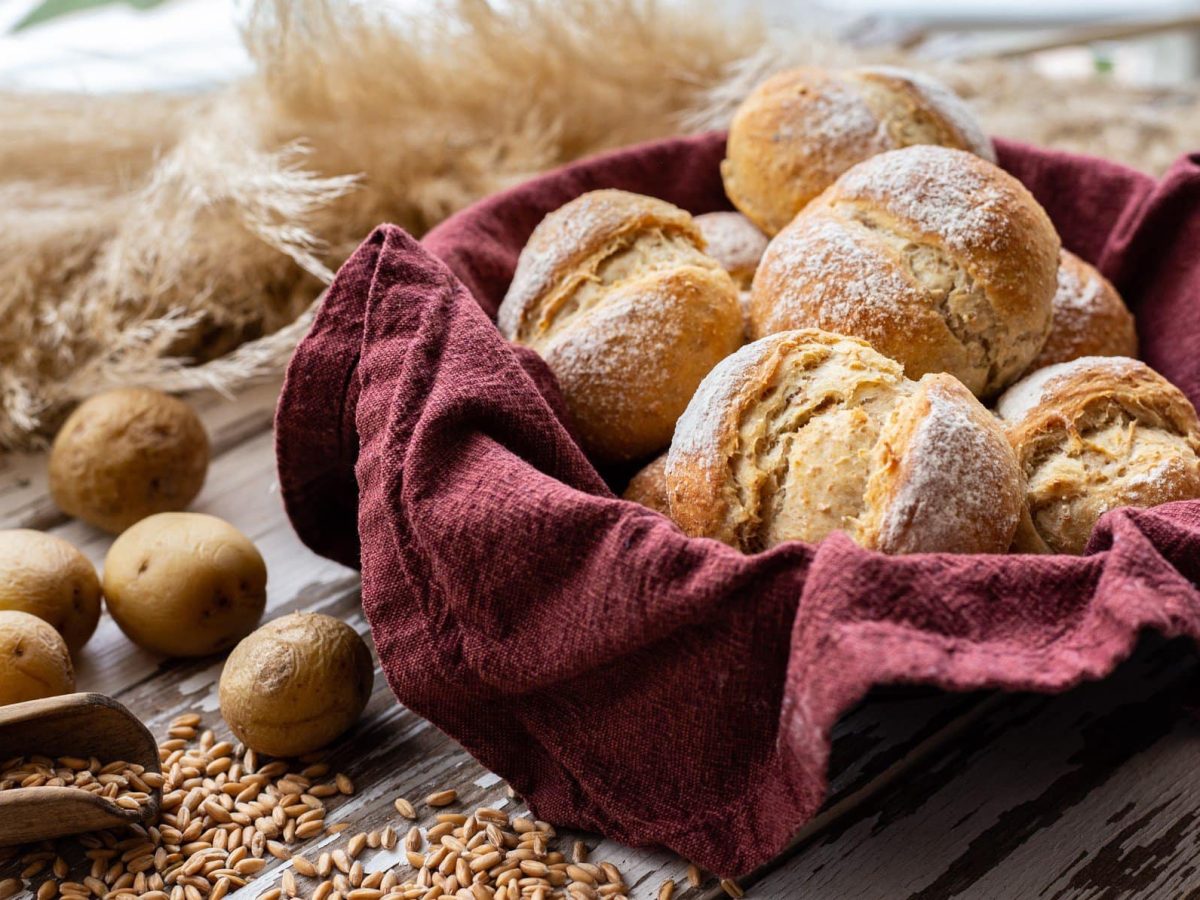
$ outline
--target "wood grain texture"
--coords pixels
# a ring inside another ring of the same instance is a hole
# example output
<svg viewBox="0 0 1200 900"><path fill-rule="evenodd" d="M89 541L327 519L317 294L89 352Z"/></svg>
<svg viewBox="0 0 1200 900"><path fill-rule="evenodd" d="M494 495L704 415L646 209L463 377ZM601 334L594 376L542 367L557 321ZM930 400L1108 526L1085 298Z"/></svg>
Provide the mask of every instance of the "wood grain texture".
<svg viewBox="0 0 1200 900"><path fill-rule="evenodd" d="M1121 670L1116 677L1055 698L953 695L908 688L879 690L842 720L834 731L830 798L823 812L776 862L745 880L751 897L1056 897L1177 896L1200 886L1191 862L1197 838L1194 750L1198 731L1182 708L1198 686L1192 656L1177 645L1157 646ZM270 426L273 389L239 401L205 406L200 410L213 435L215 452L209 479L194 508L226 518L253 539L264 555L269 571L267 619L296 610L320 611L342 619L366 636L357 573L315 556L301 545L286 522L276 487ZM359 724L328 751L328 762L354 779L358 792L335 802L327 822L350 822L347 834L317 838L300 848L307 857L342 844L349 835L385 826L408 829L391 804L398 795L417 803L424 827L432 820L418 801L436 788L455 787L461 796L452 811L486 804L514 812L525 810L496 775L486 771L453 741L396 702L377 668L373 695ZM219 658L167 661L133 647L105 613L95 636L77 660L79 687L111 694L132 709L158 737L181 712L197 712L224 737L215 690L222 663ZM38 460L30 456L19 478L12 464L0 473L0 526L40 525L73 542L99 565L112 537L57 515L37 480ZM653 898L664 879L674 879L681 900L714 900L725 896L711 877L699 889L687 886L685 861L663 851L627 847L582 834L595 859L607 859L621 868L634 898ZM289 864L270 858L268 867L244 892L253 897L275 884ZM402 877L409 871L398 852L368 851L366 869L396 864ZM0 865L0 878L11 876L19 865Z"/></svg>

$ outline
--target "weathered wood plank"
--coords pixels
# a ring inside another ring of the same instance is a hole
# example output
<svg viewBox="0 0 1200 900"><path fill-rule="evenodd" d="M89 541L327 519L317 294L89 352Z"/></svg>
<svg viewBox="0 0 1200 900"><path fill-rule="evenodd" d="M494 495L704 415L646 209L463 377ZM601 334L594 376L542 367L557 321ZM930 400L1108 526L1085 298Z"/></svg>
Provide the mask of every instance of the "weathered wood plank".
<svg viewBox="0 0 1200 900"><path fill-rule="evenodd" d="M829 896L865 898L1024 897L1184 896L1200 891L1200 870L1194 860L1200 847L1200 784L1195 763L1200 743L1200 727L1191 708L1200 688L1200 670L1191 645L1148 638L1133 658L1109 678L1051 698L1027 695L1008 698L929 759L926 765L877 795L870 803L838 821L755 887L755 894L768 897Z"/></svg>
<svg viewBox="0 0 1200 900"><path fill-rule="evenodd" d="M66 520L48 496L45 456L42 452L0 455L0 522L4 528L21 527L48 529ZM190 397L189 401L198 412L209 434L214 456L271 427L280 382L272 380L249 388L235 401L216 394L203 394Z"/></svg>
<svg viewBox="0 0 1200 900"><path fill-rule="evenodd" d="M249 535L262 550L270 574L267 618L297 609L319 610L344 619L365 635L367 628L359 607L358 574L313 555L299 543L286 521L275 485L270 424L270 396L256 395L233 404L211 406L203 411L217 450L206 486L194 508L226 518ZM403 824L390 803L399 793L416 800L439 786L458 786L464 804L516 808L495 776L488 773L452 741L395 702L378 672L373 697L360 724L330 751L330 761L351 775L361 792L338 807L330 821L352 821L354 831ZM805 832L808 837L832 827L949 740L978 712L978 696L952 697L913 691L883 692L847 716L835 731L831 804L825 814ZM95 637L78 660L79 687L117 695L160 734L169 720L184 711L200 711L212 726L220 728L216 692L221 660L166 661L133 647L106 614ZM99 566L111 541L110 536L58 515L35 481L19 487L10 470L0 478L0 523L41 525L74 542ZM677 897L692 898L714 893L713 880L698 890L686 890L686 863L666 852L624 847L591 835L584 838L596 855L620 866L636 897L652 897L666 877L677 881ZM272 876L256 879L252 888L263 891L281 871L276 865ZM25 461L29 473L44 471L44 461Z"/></svg>

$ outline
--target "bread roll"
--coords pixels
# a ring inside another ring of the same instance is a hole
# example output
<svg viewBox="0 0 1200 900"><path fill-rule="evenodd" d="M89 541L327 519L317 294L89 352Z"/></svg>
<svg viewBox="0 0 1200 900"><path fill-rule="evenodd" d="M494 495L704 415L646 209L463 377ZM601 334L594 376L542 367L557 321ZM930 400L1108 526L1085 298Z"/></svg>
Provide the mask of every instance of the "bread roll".
<svg viewBox="0 0 1200 900"><path fill-rule="evenodd" d="M749 304L753 336L811 326L864 339L884 355L902 362L909 377L948 371L980 397L990 397L1018 377L1041 349L1050 327L1060 248L1058 236L1042 208L1016 179L975 155L943 147L919 146L878 155L852 168L772 240L755 277Z"/></svg>
<svg viewBox="0 0 1200 900"><path fill-rule="evenodd" d="M737 212L714 212L696 216L695 221L705 242L705 252L719 263L731 276L740 290L748 290L768 242L767 238L748 218Z"/></svg>
<svg viewBox="0 0 1200 900"><path fill-rule="evenodd" d="M665 477L666 454L664 453L652 461L633 476L622 495L624 499L638 503L669 517L671 516Z"/></svg>
<svg viewBox="0 0 1200 900"><path fill-rule="evenodd" d="M968 151L994 162L993 146L963 101L935 79L889 66L835 71L804 67L781 73L760 84L740 106L733 118L721 171L729 200L770 236L780 232L800 210L852 166L876 154L917 144L937 144Z"/></svg>
<svg viewBox="0 0 1200 900"><path fill-rule="evenodd" d="M582 195L543 219L521 253L513 280L498 312L498 327L507 338L537 350L556 375L585 450L601 463L629 460L659 452L669 443L675 422L706 372L743 342L743 322L735 287L729 275L702 251L703 238L689 213L658 199L616 190L599 190Z"/></svg>
<svg viewBox="0 0 1200 900"><path fill-rule="evenodd" d="M1047 366L1087 356L1137 356L1138 345L1134 319L1116 289L1097 269L1065 249L1061 253L1050 333L1041 351L1027 370L1028 374Z"/></svg>
<svg viewBox="0 0 1200 900"><path fill-rule="evenodd" d="M757 552L787 540L817 541L839 529L865 547L891 553L924 552L1002 552L1009 548L1021 511L1023 491L1016 459L996 419L950 375L930 375L916 383L904 377L901 366L858 340L813 329L778 333L748 345L709 372L677 425L665 471L672 517L690 535L716 538L747 552Z"/></svg>
<svg viewBox="0 0 1200 900"><path fill-rule="evenodd" d="M1044 368L1015 384L1000 399L997 407L1027 480L1027 502L1034 530L1047 549L1061 553L1082 553L1096 521L1107 511L1124 506L1148 507L1167 502L1200 497L1200 428L1194 408L1180 390L1140 361L1122 357L1086 357ZM1034 550L1038 547L1019 542L1017 550Z"/></svg>

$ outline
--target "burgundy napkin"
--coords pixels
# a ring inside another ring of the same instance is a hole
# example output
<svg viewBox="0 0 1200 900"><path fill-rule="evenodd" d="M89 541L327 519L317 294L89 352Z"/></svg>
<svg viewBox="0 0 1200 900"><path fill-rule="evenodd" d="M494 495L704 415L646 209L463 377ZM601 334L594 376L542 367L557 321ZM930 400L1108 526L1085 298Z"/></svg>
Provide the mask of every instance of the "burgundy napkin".
<svg viewBox="0 0 1200 900"><path fill-rule="evenodd" d="M662 844L716 873L743 873L777 853L823 801L832 725L876 683L924 683L955 691L985 687L1053 692L1104 674L1129 653L1140 627L1200 637L1200 501L1109 513L1096 528L1085 557L885 556L860 549L838 534L815 546L791 543L748 557L714 541L688 539L664 517L616 498L571 438L553 377L534 353L508 345L491 323L527 236L544 215L587 189L615 187L656 195L697 213L728 207L718 174L724 135L712 134L639 146L571 165L475 205L442 224L419 243L395 226L379 227L342 268L310 333L293 356L277 415L278 469L287 510L302 539L319 553L362 569L364 606L390 686L401 701L445 731L528 798L538 816L638 844ZM1182 158L1161 182L1104 161L1002 142L1000 163L1027 184L1053 217L1068 247L1100 265L1134 307L1146 361L1200 401L1200 165Z"/></svg>

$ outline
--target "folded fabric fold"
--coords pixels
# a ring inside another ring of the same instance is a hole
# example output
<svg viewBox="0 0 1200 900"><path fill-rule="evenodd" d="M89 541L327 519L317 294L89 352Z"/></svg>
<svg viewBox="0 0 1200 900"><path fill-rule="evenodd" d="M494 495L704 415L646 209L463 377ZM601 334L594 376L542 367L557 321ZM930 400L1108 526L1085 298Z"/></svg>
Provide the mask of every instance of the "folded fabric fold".
<svg viewBox="0 0 1200 900"><path fill-rule="evenodd" d="M738 874L768 860L817 811L824 796L831 728L876 683L923 683L960 691L984 687L1053 692L1104 674L1129 652L1141 627L1200 638L1200 501L1107 514L1083 557L881 556L836 535L816 547L793 543L748 557L714 541L687 539L668 519L614 496L573 440L553 377L535 353L507 344L491 322L527 236L544 214L588 189L614 186L659 196L698 213L727 207L717 170L724 136L713 134L635 147L567 167L482 202L447 221L420 243L392 225L376 229L341 270L312 329L292 360L277 416L278 473L288 514L302 539L317 552L362 569L364 607L389 684L400 700L451 735L528 799L539 816L636 844L661 843L717 873ZM1099 160L1000 143L1000 159L1046 206L1069 247L1096 262L1117 282L1136 313L1147 361L1200 400L1200 166L1183 159L1161 183Z"/></svg>

